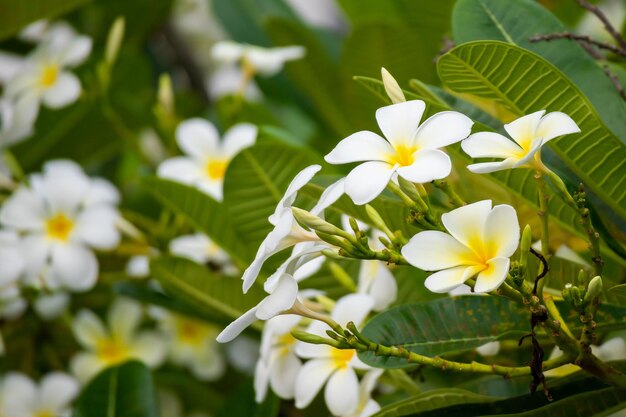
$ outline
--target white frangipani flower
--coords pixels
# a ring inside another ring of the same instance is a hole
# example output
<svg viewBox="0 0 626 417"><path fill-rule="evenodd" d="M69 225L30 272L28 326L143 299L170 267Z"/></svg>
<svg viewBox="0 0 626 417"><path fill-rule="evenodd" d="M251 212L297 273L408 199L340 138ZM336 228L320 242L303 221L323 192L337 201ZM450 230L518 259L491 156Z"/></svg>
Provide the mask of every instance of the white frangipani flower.
<svg viewBox="0 0 626 417"><path fill-rule="evenodd" d="M353 134L342 140L324 159L331 164L343 164L355 162L363 162L351 171L346 178L345 191L357 205L366 204L378 196L385 188L395 173L412 182L423 183L447 177L451 170L450 157L439 149L457 142L467 137L471 131L472 121L465 115L452 111L446 111L435 114L419 125L425 109L424 101L413 100L383 107L377 110L376 119L385 139L375 133L368 131L361 131Z"/></svg>
<svg viewBox="0 0 626 417"><path fill-rule="evenodd" d="M119 201L119 194L112 184L102 179L87 177L78 165L71 161L59 160L46 163L42 174L31 175L29 186L23 185L19 187L0 209L0 221L3 226L17 230L22 236L19 246L25 261L24 282L29 285L47 287L51 289L65 288L75 291L83 291L92 288L96 281L98 273L98 263L92 249L112 249L119 243L120 234L116 227L119 216L116 206Z"/></svg>
<svg viewBox="0 0 626 417"><path fill-rule="evenodd" d="M71 411L71 403L77 396L80 390L78 382L72 376L59 372L53 372L45 375L38 384L26 375L19 373L8 373L4 378L2 385L2 403L0 407L0 415L15 417L56 417L69 416Z"/></svg>
<svg viewBox="0 0 626 417"><path fill-rule="evenodd" d="M580 132L579 127L569 116L561 112L553 112L545 114L545 109L537 112L521 117L505 125L504 128L513 140L494 132L480 132L473 134L463 141L461 145L464 151L473 158L503 158L503 161L478 163L467 166L469 170L475 173L488 173L506 169L522 167L534 167L539 168L543 167L540 157L540 148L550 140L563 135Z"/></svg>
<svg viewBox="0 0 626 417"><path fill-rule="evenodd" d="M455 209L441 216L442 222L450 234L438 231L424 231L417 234L403 247L402 254L411 265L426 271L440 271L428 276L424 285L433 292L447 292L461 285L469 279L477 275L474 291L480 293L495 290L507 278L510 262L510 257L518 247L520 236L520 230L515 209L508 205L499 205L492 208L492 200L484 200Z"/></svg>
<svg viewBox="0 0 626 417"><path fill-rule="evenodd" d="M210 239L209 237L202 233L196 233L192 235L186 235L175 238L169 244L169 250L174 255L186 258L200 264L205 264L209 262L213 262L219 265L225 265L230 263L230 258L227 253Z"/></svg>
<svg viewBox="0 0 626 417"><path fill-rule="evenodd" d="M353 414L359 407L359 382L355 369L361 369L366 370L371 368L358 359L356 351L349 349L345 350L337 349L328 345L319 345L297 342L296 352L300 357L310 359L301 369L297 376L295 386L295 404L297 408L306 408L325 384L325 401L332 414L340 416ZM373 300L370 296L363 294L350 294L338 300L332 312L332 319L344 327L350 320L358 327L364 320L369 313L373 305ZM326 331L331 330L329 326L323 322L315 321L308 328L306 332L327 338Z"/></svg>
<svg viewBox="0 0 626 417"><path fill-rule="evenodd" d="M262 96L260 89L253 80L249 80L246 84L241 81L245 79L245 73L243 69L236 65L222 65L214 71L206 78L205 83L208 93L212 100L217 100L225 96L236 94L243 95L247 101L258 101Z"/></svg>
<svg viewBox="0 0 626 417"><path fill-rule="evenodd" d="M5 93L9 99L18 100L24 97L32 98L29 102L34 109L29 110L36 113L40 102L51 108L59 108L69 105L78 99L81 91L81 85L79 79L66 69L80 65L88 57L93 43L89 37L77 34L68 24L58 24L49 30L38 47L28 56L20 70L7 84Z"/></svg>
<svg viewBox="0 0 626 417"><path fill-rule="evenodd" d="M261 403L265 398L269 386L281 399L292 399L294 395L294 390L296 377L302 365L302 361L297 357L294 350L297 340L290 334L303 318L297 315L283 315L269 319L264 326L260 349L260 357L257 363L254 379L254 384L256 395L256 401Z"/></svg>
<svg viewBox="0 0 626 417"><path fill-rule="evenodd" d="M214 326L196 319L155 308L152 312L162 331L168 347L168 354L171 361L177 365L189 368L195 377L201 380L210 381L215 380L222 376L226 367L226 362L215 340L218 331Z"/></svg>
<svg viewBox="0 0 626 417"><path fill-rule="evenodd" d="M182 122L178 127L176 133L177 143L186 156L174 157L163 162L158 169L158 176L195 186L220 202L223 197L223 183L227 167L231 160L243 149L255 144L257 133L256 126L245 123L235 125L226 132L221 143L218 132L214 125L205 119L195 118Z"/></svg>
<svg viewBox="0 0 626 417"><path fill-rule="evenodd" d="M141 306L136 302L125 299L117 299L109 309L107 317L108 329L104 324L94 313L88 310L80 310L73 321L73 332L78 342L85 350L75 355L71 360L70 367L79 380L86 381L105 368L133 359L141 361L151 368L156 368L162 363L166 353L162 335L153 331L142 331L138 329L144 315Z"/></svg>
<svg viewBox="0 0 626 417"><path fill-rule="evenodd" d="M225 65L240 64L244 72L248 72L248 77L258 74L268 77L276 74L282 70L286 62L301 59L305 54L305 48L301 46L295 46L266 48L257 46L242 44L231 41L221 41L214 45L211 52L214 60L220 64Z"/></svg>

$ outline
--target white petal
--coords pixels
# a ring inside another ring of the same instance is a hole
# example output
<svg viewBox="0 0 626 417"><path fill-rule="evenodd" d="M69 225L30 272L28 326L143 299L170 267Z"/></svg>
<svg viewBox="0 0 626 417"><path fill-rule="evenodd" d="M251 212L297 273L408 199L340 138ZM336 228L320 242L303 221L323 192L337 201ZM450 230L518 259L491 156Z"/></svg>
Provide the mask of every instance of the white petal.
<svg viewBox="0 0 626 417"><path fill-rule="evenodd" d="M296 407L301 409L307 407L312 401L330 376L336 370L331 359L312 359L305 363L300 370L295 383L295 403Z"/></svg>
<svg viewBox="0 0 626 417"><path fill-rule="evenodd" d="M85 382L87 381L107 366L107 364L100 360L98 356L92 353L80 352L72 357L70 363L70 368L72 372L80 381Z"/></svg>
<svg viewBox="0 0 626 417"><path fill-rule="evenodd" d="M254 145L257 137L258 130L256 126L248 123L240 123L233 126L223 135L222 154L226 158L231 159L242 150Z"/></svg>
<svg viewBox="0 0 626 417"><path fill-rule="evenodd" d="M581 131L577 124L567 114L560 112L552 112L545 115L541 120L537 129L537 136L543 139L543 144L556 137L573 133L577 133Z"/></svg>
<svg viewBox="0 0 626 417"><path fill-rule="evenodd" d="M437 149L460 141L468 137L471 132L473 121L468 117L458 112L452 111L443 111L430 117L418 128L415 140L415 142L419 149Z"/></svg>
<svg viewBox="0 0 626 417"><path fill-rule="evenodd" d="M0 51L0 84L7 84L15 75L19 73L24 63L24 59L19 55L3 51Z"/></svg>
<svg viewBox="0 0 626 417"><path fill-rule="evenodd" d="M91 178L91 183L88 191L83 200L84 204L88 206L104 204L115 205L119 204L120 200L120 194L116 187L108 181L102 178Z"/></svg>
<svg viewBox="0 0 626 417"><path fill-rule="evenodd" d="M59 58L62 64L68 67L73 67L82 63L88 56L92 48L92 40L87 36L78 36L72 40L64 50L62 55Z"/></svg>
<svg viewBox="0 0 626 417"><path fill-rule="evenodd" d="M298 46L292 46L294 47L274 48L269 48L250 47L246 48L245 54L246 58L256 70L260 74L268 77L274 75L279 72L287 61L299 59L303 57L305 53L305 48Z"/></svg>
<svg viewBox="0 0 626 417"><path fill-rule="evenodd" d="M374 415L379 411L381 410L381 406L375 401L371 399L369 399L361 412L358 416L359 417L370 417Z"/></svg>
<svg viewBox="0 0 626 417"><path fill-rule="evenodd" d="M278 284L274 291L259 303L256 315L258 319L265 320L271 318L292 307L296 299L298 291L298 285L294 278L285 274L279 279Z"/></svg>
<svg viewBox="0 0 626 417"><path fill-rule="evenodd" d="M72 329L75 339L84 347L90 349L95 349L103 339L107 339L107 332L101 320L90 310L80 310L74 319L72 325Z"/></svg>
<svg viewBox="0 0 626 417"><path fill-rule="evenodd" d="M58 372L53 372L45 375L40 384L40 406L45 409L52 410L59 413L67 409L80 391L80 387L76 379L64 373Z"/></svg>
<svg viewBox="0 0 626 417"><path fill-rule="evenodd" d="M35 235L25 236L19 244L19 250L24 260L25 264L24 276L27 281L29 281L34 278L36 279L44 267L50 252L51 248L47 239L42 235L37 234Z"/></svg>
<svg viewBox="0 0 626 417"><path fill-rule="evenodd" d="M210 156L218 154L219 134L214 125L205 119L197 118L193 118L184 121L179 124L176 131L177 142L184 153L201 161Z"/></svg>
<svg viewBox="0 0 626 417"><path fill-rule="evenodd" d="M379 126L385 137L394 147L401 146L411 146L414 142L415 138L421 118L425 109L425 103L420 100L412 100L379 108L376 112L376 118Z"/></svg>
<svg viewBox="0 0 626 417"><path fill-rule="evenodd" d="M259 403L263 402L266 396L268 387L269 387L270 370L269 366L263 358L259 358L256 365L254 375L254 379L255 401Z"/></svg>
<svg viewBox="0 0 626 417"><path fill-rule="evenodd" d="M361 324L370 312L374 304L374 300L370 295L364 294L349 294L337 300L332 313L332 318L341 325L344 326L351 321L357 326Z"/></svg>
<svg viewBox="0 0 626 417"><path fill-rule="evenodd" d="M23 257L17 247L0 247L0 288L12 283L18 279L24 270L25 264Z"/></svg>
<svg viewBox="0 0 626 417"><path fill-rule="evenodd" d="M241 334L241 332L257 320L256 313L258 307L256 306L246 312L241 316L231 323L217 336L216 340L220 343L225 343L231 341Z"/></svg>
<svg viewBox="0 0 626 417"><path fill-rule="evenodd" d="M473 290L477 293L489 292L498 288L506 278L508 273L510 262L509 258L494 258L489 261L488 268L480 272L476 280L476 284Z"/></svg>
<svg viewBox="0 0 626 417"><path fill-rule="evenodd" d="M61 161L48 162L44 167L44 175L40 177L38 176L31 176L31 186L36 193L41 193L45 198L51 214L61 212L67 215L72 216L76 213L84 198L88 193L91 182L89 178L77 165L70 161Z"/></svg>
<svg viewBox="0 0 626 417"><path fill-rule="evenodd" d="M396 281L392 273L385 267L383 262L377 261L371 261L371 264L377 264L375 271L370 271L375 273L374 279L369 289L368 294L372 296L374 300L374 304L372 308L376 311L381 311L385 309L397 299L397 290L398 290Z"/></svg>
<svg viewBox="0 0 626 417"><path fill-rule="evenodd" d="M281 352L277 358L272 362L270 372L270 381L272 389L281 399L293 399L295 392L295 385L298 374L302 366L300 359L291 352L285 354Z"/></svg>
<svg viewBox="0 0 626 417"><path fill-rule="evenodd" d="M465 153L474 158L492 157L505 159L512 156L516 157L524 151L513 141L500 134L493 132L478 132L470 136L466 139L462 141L461 146Z"/></svg>
<svg viewBox="0 0 626 417"><path fill-rule="evenodd" d="M2 206L0 210L0 220L3 225L18 229L27 230L43 230L44 226L44 220L46 217L46 212L43 199L31 190L21 186Z"/></svg>
<svg viewBox="0 0 626 417"><path fill-rule="evenodd" d="M465 281L473 276L480 270L481 266L460 266L443 270L430 275L425 282L425 286L431 291L437 293L444 293L452 290L465 282Z"/></svg>
<svg viewBox="0 0 626 417"><path fill-rule="evenodd" d="M363 161L386 161L389 155L396 153L390 143L375 133L368 131L359 131L347 137L338 143L332 151L323 158L330 164L342 164Z"/></svg>
<svg viewBox="0 0 626 417"><path fill-rule="evenodd" d="M119 213L114 208L105 205L101 205L83 210L76 219L75 228L75 236L83 243L97 249L111 249L115 247L119 244L121 236L119 231L116 226L116 223L119 218Z"/></svg>
<svg viewBox="0 0 626 417"><path fill-rule="evenodd" d="M508 257L512 256L518 246L520 237L520 229L515 209L508 205L498 205L492 209L487 218L485 226L485 243L487 251L493 257Z"/></svg>
<svg viewBox="0 0 626 417"><path fill-rule="evenodd" d="M159 166L157 172L158 176L164 178L175 180L187 184L193 184L203 177L202 167L195 161L186 157L176 157L164 161Z"/></svg>
<svg viewBox="0 0 626 417"><path fill-rule="evenodd" d="M311 181L315 174L321 170L321 166L316 164L306 167L294 176L283 196L277 205L274 213L269 218L270 223L276 226L281 216L286 208L290 208L294 202L299 190Z"/></svg>
<svg viewBox="0 0 626 417"><path fill-rule="evenodd" d="M165 358L166 353L165 346L163 339L158 333L146 331L137 336L132 343L133 354L143 362L150 368L156 368L162 363Z"/></svg>
<svg viewBox="0 0 626 417"><path fill-rule="evenodd" d="M47 89L45 91L42 98L43 103L49 108L56 109L66 106L74 102L79 98L81 91L81 85L79 79L74 74L67 72L63 72L59 74L54 85Z"/></svg>
<svg viewBox="0 0 626 417"><path fill-rule="evenodd" d="M220 63L225 64L232 64L238 61L242 57L244 46L238 43L231 41L224 41L215 43L211 49L211 55L213 59Z"/></svg>
<svg viewBox="0 0 626 417"><path fill-rule="evenodd" d="M149 276L150 272L149 264L150 260L149 256L139 255L135 255L130 258L126 265L125 270L126 274L131 277L138 278L143 278Z"/></svg>
<svg viewBox="0 0 626 417"><path fill-rule="evenodd" d="M208 237L200 232L192 235L186 235L178 237L170 241L169 246L169 251L174 255L184 257L198 263L203 264L208 261L208 253L209 245L212 243Z"/></svg>
<svg viewBox="0 0 626 417"><path fill-rule="evenodd" d="M33 404L37 403L38 397L37 386L30 378L23 374L15 372L10 372L5 377L3 383L3 396L2 413L8 416L28 417L32 410Z"/></svg>
<svg viewBox="0 0 626 417"><path fill-rule="evenodd" d="M345 190L347 195L352 199L355 204L360 205L368 203L380 195L387 185L393 174L394 170L392 166L386 162L370 161L362 164L356 167L348 174L345 184Z"/></svg>
<svg viewBox="0 0 626 417"><path fill-rule="evenodd" d="M435 271L439 270L467 264L469 260L474 258L473 254L468 248L453 237L445 233L438 231L423 231L413 236L409 241L402 249L402 254L407 261L412 265L420 269L427 271Z"/></svg>
<svg viewBox="0 0 626 417"><path fill-rule="evenodd" d="M357 409L358 405L359 383L354 370L349 367L344 368L336 371L330 378L325 389L325 400L329 410L334 415L344 415L352 413Z"/></svg>
<svg viewBox="0 0 626 417"><path fill-rule="evenodd" d="M439 150L424 149L416 152L414 156L415 159L412 165L400 167L397 170L398 174L409 181L417 183L424 183L447 177L451 171L451 162L449 156L445 153Z"/></svg>
<svg viewBox="0 0 626 417"><path fill-rule="evenodd" d="M53 246L51 255L52 269L55 278L65 287L74 291L85 291L91 289L96 283L98 272L98 262L93 252L81 246L70 244L62 244Z"/></svg>
<svg viewBox="0 0 626 417"><path fill-rule="evenodd" d="M516 158L510 158L505 160L497 162L488 162L472 164L467 166L468 170L474 173L481 174L490 173L507 169L513 168L519 160Z"/></svg>
<svg viewBox="0 0 626 417"><path fill-rule="evenodd" d="M127 342L131 340L143 317L143 311L140 304L130 299L124 298L117 298L109 310L107 316L107 322L111 331L112 336L119 340Z"/></svg>
<svg viewBox="0 0 626 417"><path fill-rule="evenodd" d="M452 236L470 249L475 242L483 242L485 226L487 218L491 211L492 204L491 200L482 200L456 209L442 215L441 219L443 224Z"/></svg>
<svg viewBox="0 0 626 417"><path fill-rule="evenodd" d="M476 348L476 351L481 355L486 357L493 356L497 355L500 349L500 342L498 341L493 341L480 346Z"/></svg>
<svg viewBox="0 0 626 417"><path fill-rule="evenodd" d="M60 316L64 312L65 312L69 304L70 300L69 294L61 292L39 296L33 306L38 315L45 320L52 320Z"/></svg>
<svg viewBox="0 0 626 417"><path fill-rule="evenodd" d="M342 178L330 185L323 192L315 206L312 208L310 212L315 215L323 215L324 210L329 207L337 201L345 192L345 178Z"/></svg>
<svg viewBox="0 0 626 417"><path fill-rule="evenodd" d="M542 110L531 114L526 115L504 125L505 129L514 140L524 149L529 149L531 145L536 139L541 139L537 137L537 128L546 110Z"/></svg>

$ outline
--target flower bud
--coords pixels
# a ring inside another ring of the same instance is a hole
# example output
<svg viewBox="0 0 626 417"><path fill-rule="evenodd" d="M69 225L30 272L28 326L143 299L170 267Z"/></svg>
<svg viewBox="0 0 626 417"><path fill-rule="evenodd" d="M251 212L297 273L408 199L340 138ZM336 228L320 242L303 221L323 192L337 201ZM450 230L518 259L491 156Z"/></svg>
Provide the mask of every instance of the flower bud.
<svg viewBox="0 0 626 417"><path fill-rule="evenodd" d="M125 20L123 16L119 16L112 25L108 35L105 50L105 60L109 67L113 65L117 58L122 41L124 36L125 28Z"/></svg>
<svg viewBox="0 0 626 417"><path fill-rule="evenodd" d="M401 190L410 198L414 201L421 202L422 199L416 188L414 184L400 176L398 176L398 182Z"/></svg>
<svg viewBox="0 0 626 417"><path fill-rule="evenodd" d="M296 207L292 207L291 210L296 220L303 225L313 230L332 235L344 236L348 233L343 230L330 223L329 223L305 210Z"/></svg>
<svg viewBox="0 0 626 417"><path fill-rule="evenodd" d="M374 226L385 233L391 240L394 236L378 212L373 207L366 203L365 208L366 212L370 220Z"/></svg>
<svg viewBox="0 0 626 417"><path fill-rule="evenodd" d="M523 230L520 245L520 266L524 269L527 267L528 255L532 242L532 231L530 225L527 224Z"/></svg>
<svg viewBox="0 0 626 417"><path fill-rule="evenodd" d="M603 285L602 280L600 276L595 276L589 283L587 291L584 298L584 304L590 304L594 303L597 298L601 295L603 289Z"/></svg>
<svg viewBox="0 0 626 417"><path fill-rule="evenodd" d="M159 77L157 95L158 99L158 103L163 112L168 116L172 116L174 113L174 95L172 85L171 77L166 72Z"/></svg>
<svg viewBox="0 0 626 417"><path fill-rule="evenodd" d="M381 70L382 79L385 90L393 104L407 101L402 90L397 82L393 76L383 67Z"/></svg>
<svg viewBox="0 0 626 417"><path fill-rule="evenodd" d="M291 331L291 333L294 338L303 342L313 344L325 344L333 346L339 345L337 341L318 336L307 332L298 330Z"/></svg>

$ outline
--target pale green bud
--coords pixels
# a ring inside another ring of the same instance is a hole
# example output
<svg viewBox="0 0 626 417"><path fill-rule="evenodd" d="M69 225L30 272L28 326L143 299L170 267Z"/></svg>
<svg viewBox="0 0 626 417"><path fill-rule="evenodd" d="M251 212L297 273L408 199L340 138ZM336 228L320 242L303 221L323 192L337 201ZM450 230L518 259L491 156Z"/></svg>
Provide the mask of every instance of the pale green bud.
<svg viewBox="0 0 626 417"><path fill-rule="evenodd" d="M382 79L385 90L387 94L393 103L399 103L407 101L404 94L398 83L392 75L383 67L381 70Z"/></svg>
<svg viewBox="0 0 626 417"><path fill-rule="evenodd" d="M174 95L171 78L168 73L160 74L158 85L158 93L157 91L158 102L161 108L165 113L169 116L173 115L174 111Z"/></svg>
<svg viewBox="0 0 626 417"><path fill-rule="evenodd" d="M584 303L589 304L593 303L601 294L603 289L603 285L602 280L600 276L595 276L589 283L587 291L584 298Z"/></svg>
<svg viewBox="0 0 626 417"><path fill-rule="evenodd" d="M113 65L117 58L122 41L124 37L125 27L125 20L123 16L119 16L119 17L115 19L108 34L105 50L105 60L109 66L109 67Z"/></svg>

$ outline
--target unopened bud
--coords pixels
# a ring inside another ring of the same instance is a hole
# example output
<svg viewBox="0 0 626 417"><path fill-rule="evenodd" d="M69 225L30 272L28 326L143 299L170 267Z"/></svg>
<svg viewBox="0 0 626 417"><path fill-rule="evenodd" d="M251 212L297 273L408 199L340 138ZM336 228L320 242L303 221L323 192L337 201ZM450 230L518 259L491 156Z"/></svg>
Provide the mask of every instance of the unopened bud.
<svg viewBox="0 0 626 417"><path fill-rule="evenodd" d="M366 212L370 220L374 226L385 233L390 239L394 238L393 234L388 227L378 212L373 207L366 203L365 208Z"/></svg>
<svg viewBox="0 0 626 417"><path fill-rule="evenodd" d="M520 264L523 269L527 267L528 254L532 243L532 231L531 226L527 224L523 230L520 245Z"/></svg>
<svg viewBox="0 0 626 417"><path fill-rule="evenodd" d="M105 60L109 67L113 65L117 58L121 45L122 41L124 37L125 27L125 20L123 16L119 16L112 25L108 35L105 50Z"/></svg>
<svg viewBox="0 0 626 417"><path fill-rule="evenodd" d="M159 77L157 97L158 97L158 102L164 113L171 117L174 113L174 96L171 78L166 72Z"/></svg>
<svg viewBox="0 0 626 417"><path fill-rule="evenodd" d="M603 285L602 280L600 276L595 276L589 283L587 291L584 298L584 304L592 304L601 294L603 289Z"/></svg>
<svg viewBox="0 0 626 417"><path fill-rule="evenodd" d="M583 287L586 285L588 277L587 273L582 269L580 269L578 274L577 277L577 285L581 287Z"/></svg>
<svg viewBox="0 0 626 417"><path fill-rule="evenodd" d="M414 184L400 176L398 176L398 183L402 191L412 200L418 202L422 201L422 199L416 188Z"/></svg>
<svg viewBox="0 0 626 417"><path fill-rule="evenodd" d="M296 207L292 207L291 210L296 220L303 225L309 228L326 234L343 236L347 233L333 224L327 222L319 217L314 215L307 211Z"/></svg>
<svg viewBox="0 0 626 417"><path fill-rule="evenodd" d="M313 334L298 330L291 331L291 333L294 338L303 342L313 344L325 344L335 346L337 343L337 341L318 336Z"/></svg>
<svg viewBox="0 0 626 417"><path fill-rule="evenodd" d="M399 103L407 101L404 94L398 83L392 75L383 67L381 70L382 79L385 90L387 94L393 103Z"/></svg>
<svg viewBox="0 0 626 417"><path fill-rule="evenodd" d="M572 304L573 304L572 294L571 293L573 286L571 283L566 283L562 291L562 296L564 300Z"/></svg>

